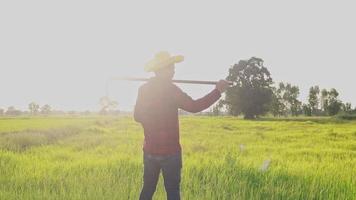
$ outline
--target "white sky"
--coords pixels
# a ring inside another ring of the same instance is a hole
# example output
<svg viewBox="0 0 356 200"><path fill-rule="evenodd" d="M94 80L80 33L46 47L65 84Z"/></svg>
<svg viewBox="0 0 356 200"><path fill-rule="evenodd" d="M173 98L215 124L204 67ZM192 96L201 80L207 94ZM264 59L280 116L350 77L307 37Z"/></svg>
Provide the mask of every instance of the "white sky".
<svg viewBox="0 0 356 200"><path fill-rule="evenodd" d="M287 1L200 1L196 0L162 1L79 1L75 0L47 1L26 1L0 1L0 109L13 105L24 110L31 101L51 105L54 109L73 110L98 110L98 99L105 95L105 81L108 77L125 75L140 76L151 76L143 72L143 66L157 51L166 50L174 54L181 54L185 56L185 61L176 67L176 78L185 79L217 80L226 77L228 67L242 59L247 59L253 56L262 57L275 82L283 81L298 85L301 91L301 100L305 101L309 87L316 84L323 88L335 87L341 93L341 99L356 105L356 95L354 87L356 85L354 59L356 55L356 14L354 1L315 1L309 0ZM110 96L119 102L121 109L131 109L135 102L138 83L112 82L109 88ZM199 97L211 90L213 86L182 86L182 88L195 98Z"/></svg>

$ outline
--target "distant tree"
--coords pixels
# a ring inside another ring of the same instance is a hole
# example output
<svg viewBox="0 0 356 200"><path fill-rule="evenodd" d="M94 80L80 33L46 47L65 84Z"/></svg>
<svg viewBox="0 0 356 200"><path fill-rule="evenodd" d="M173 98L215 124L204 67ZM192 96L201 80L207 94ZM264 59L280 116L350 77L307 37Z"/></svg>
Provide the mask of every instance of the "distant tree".
<svg viewBox="0 0 356 200"><path fill-rule="evenodd" d="M298 99L299 93L299 89L297 86L293 86L289 83L283 84L284 83L280 83L280 88L281 92L283 95L282 97L284 101L284 104L288 111L292 116L297 116L299 113L301 109L301 103Z"/></svg>
<svg viewBox="0 0 356 200"><path fill-rule="evenodd" d="M299 88L296 86L292 86L290 83L286 83L280 82L277 88L273 88L273 96L271 104L271 111L274 116L279 116L283 115L286 116L289 114L296 116L300 114L301 110L301 103L298 99L299 93Z"/></svg>
<svg viewBox="0 0 356 200"><path fill-rule="evenodd" d="M6 115L13 115L14 114L16 110L14 106L10 106L7 108Z"/></svg>
<svg viewBox="0 0 356 200"><path fill-rule="evenodd" d="M346 104L342 104L342 111L346 112L347 113L351 113L352 111L352 107L351 103L344 103Z"/></svg>
<svg viewBox="0 0 356 200"><path fill-rule="evenodd" d="M327 112L329 104L329 98L328 100L329 92L325 89L324 88L321 92L321 101L320 99L321 103L320 101L321 105L321 108L324 113L327 114Z"/></svg>
<svg viewBox="0 0 356 200"><path fill-rule="evenodd" d="M4 111L5 112L3 108L2 110L0 107L0 116L4 115Z"/></svg>
<svg viewBox="0 0 356 200"><path fill-rule="evenodd" d="M116 109L118 105L117 101L111 100L109 97L105 96L101 98L100 99L99 103L101 107L100 113L103 114L108 114L110 112L116 111L114 110Z"/></svg>
<svg viewBox="0 0 356 200"><path fill-rule="evenodd" d="M270 73L266 67L264 67L262 59L253 57L248 60L242 60L237 64L233 65L229 70L229 74L226 80L234 82L234 86L228 88L226 94L225 99L226 107L229 113L236 116L236 115L243 114L245 119L253 119L267 112L272 98L272 79Z"/></svg>
<svg viewBox="0 0 356 200"><path fill-rule="evenodd" d="M43 114L47 115L51 113L51 106L47 104L46 104L42 106L41 109L41 114Z"/></svg>
<svg viewBox="0 0 356 200"><path fill-rule="evenodd" d="M312 114L316 114L318 113L319 103L319 95L320 91L319 86L313 86L315 87L311 87L309 91L309 97L308 102L309 100L309 104Z"/></svg>
<svg viewBox="0 0 356 200"><path fill-rule="evenodd" d="M301 111L301 108L302 102L298 100L299 94L299 87L295 86L290 86L289 84L289 89L287 86L288 91L288 95L287 98L286 98L290 106L291 114L294 116L298 116Z"/></svg>
<svg viewBox="0 0 356 200"><path fill-rule="evenodd" d="M286 115L287 114L285 105L284 104L281 92L279 89L280 88L273 87L272 89L273 93L270 105L270 111L271 113L274 117Z"/></svg>
<svg viewBox="0 0 356 200"><path fill-rule="evenodd" d="M291 107L291 112L292 116L297 116L301 114L302 112L302 102L296 99L296 101L294 101Z"/></svg>
<svg viewBox="0 0 356 200"><path fill-rule="evenodd" d="M339 93L338 93L336 89L332 88L328 93L328 104L327 111L330 116L335 115L341 110L342 104L342 103L338 98Z"/></svg>
<svg viewBox="0 0 356 200"><path fill-rule="evenodd" d="M302 106L303 114L306 116L311 116L312 114L312 108L311 110L310 105L306 104L303 104Z"/></svg>
<svg viewBox="0 0 356 200"><path fill-rule="evenodd" d="M215 104L212 108L212 114L216 116L220 115L222 112L222 110L224 106L224 102L225 101L221 100L219 102Z"/></svg>
<svg viewBox="0 0 356 200"><path fill-rule="evenodd" d="M35 102L31 102L28 106L29 110L31 114L31 115L35 115L39 113L40 106L36 103Z"/></svg>
<svg viewBox="0 0 356 200"><path fill-rule="evenodd" d="M13 116L21 115L22 112L21 111L16 109L14 106L9 106L11 107L8 107L6 112L5 113L6 115Z"/></svg>

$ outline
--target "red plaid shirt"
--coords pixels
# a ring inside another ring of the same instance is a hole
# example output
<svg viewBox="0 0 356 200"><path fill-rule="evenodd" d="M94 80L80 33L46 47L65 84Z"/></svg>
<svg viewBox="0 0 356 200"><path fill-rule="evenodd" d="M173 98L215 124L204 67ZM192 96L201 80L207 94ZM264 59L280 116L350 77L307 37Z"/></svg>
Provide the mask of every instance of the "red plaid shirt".
<svg viewBox="0 0 356 200"><path fill-rule="evenodd" d="M200 99L194 100L175 85L172 82L161 80L155 77L150 80L139 88L134 114L134 119L138 122L142 124L145 136L143 148L144 151L151 154L162 155L169 155L177 153L181 151L181 147L179 141L179 132L178 109L182 109L186 111L196 113L204 110L216 102L221 96L220 92L216 89L215 89Z"/></svg>

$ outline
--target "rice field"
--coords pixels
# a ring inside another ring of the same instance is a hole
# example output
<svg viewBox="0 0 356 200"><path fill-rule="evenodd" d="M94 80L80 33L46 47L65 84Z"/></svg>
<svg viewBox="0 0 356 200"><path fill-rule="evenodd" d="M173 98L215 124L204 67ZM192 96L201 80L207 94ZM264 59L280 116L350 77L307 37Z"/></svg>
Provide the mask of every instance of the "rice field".
<svg viewBox="0 0 356 200"><path fill-rule="evenodd" d="M184 116L180 118L181 134L181 143L183 148L182 199L194 200L271 199L356 199L356 121L343 121L324 118L268 119L248 121L232 117L214 117ZM0 199L12 200L41 199L111 199L126 200L137 199L142 185L142 151L143 129L130 117L55 117L37 118L0 118ZM165 193L161 176L154 198L158 200L165 199Z"/></svg>

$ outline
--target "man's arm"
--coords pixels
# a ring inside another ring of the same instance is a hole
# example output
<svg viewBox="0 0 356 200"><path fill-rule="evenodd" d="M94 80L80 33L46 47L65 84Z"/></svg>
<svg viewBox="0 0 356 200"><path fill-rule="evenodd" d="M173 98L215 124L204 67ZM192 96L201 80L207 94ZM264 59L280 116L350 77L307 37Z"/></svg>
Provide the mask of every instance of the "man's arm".
<svg viewBox="0 0 356 200"><path fill-rule="evenodd" d="M178 99L177 97L178 103L178 107L186 111L194 113L200 112L206 109L216 102L221 96L221 93L216 89L215 89L200 99L194 100L188 95L179 89L178 94Z"/></svg>
<svg viewBox="0 0 356 200"><path fill-rule="evenodd" d="M192 98L177 87L177 93L178 107L186 111L195 113L200 112L206 109L216 102L221 96L221 92L222 94L229 86L229 82L228 82L224 80L220 80L216 85L216 88L212 91L200 99L194 100Z"/></svg>

